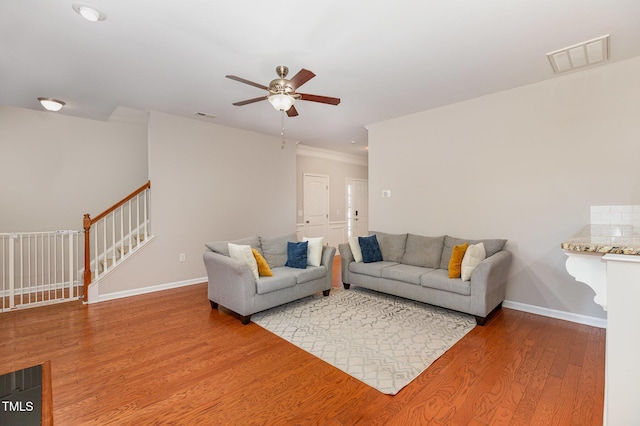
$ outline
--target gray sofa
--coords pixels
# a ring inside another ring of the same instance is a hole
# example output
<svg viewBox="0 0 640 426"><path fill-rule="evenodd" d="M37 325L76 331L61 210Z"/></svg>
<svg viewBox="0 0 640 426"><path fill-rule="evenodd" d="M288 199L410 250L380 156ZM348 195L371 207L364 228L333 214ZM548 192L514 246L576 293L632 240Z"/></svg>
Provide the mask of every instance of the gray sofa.
<svg viewBox="0 0 640 426"><path fill-rule="evenodd" d="M207 243L203 258L208 277L208 296L213 310L220 305L236 313L244 325L248 324L252 314L286 303L321 292L328 297L332 284L332 267L336 251L334 247L323 246L320 265L301 269L284 266L287 261L287 241L296 242L296 233L273 237L264 237L254 236L238 240ZM229 257L228 242L241 245L249 245L260 252L271 268L273 276L260 276L257 280L248 264L240 260Z"/></svg>
<svg viewBox="0 0 640 426"><path fill-rule="evenodd" d="M507 278L511 260L511 253L503 249L507 240L496 239L476 240L462 239L449 236L430 237L408 234L392 234L370 231L370 235L376 234L383 260L371 263L355 262L350 245L346 243L338 245L341 259L343 285L347 290L351 284L362 287L470 314L475 316L477 324L484 325L486 318L491 312L500 308L504 299ZM465 243L473 244L483 242L487 257L472 270L470 281L463 281L459 278L449 278L448 266L454 246Z"/></svg>

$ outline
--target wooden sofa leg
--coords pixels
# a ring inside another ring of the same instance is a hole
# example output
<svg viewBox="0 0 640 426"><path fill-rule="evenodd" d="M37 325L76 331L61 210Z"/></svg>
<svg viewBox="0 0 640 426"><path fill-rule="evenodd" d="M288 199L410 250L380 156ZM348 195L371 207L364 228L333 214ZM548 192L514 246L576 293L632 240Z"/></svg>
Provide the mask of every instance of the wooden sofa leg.
<svg viewBox="0 0 640 426"><path fill-rule="evenodd" d="M484 326L487 318L490 316L495 315L497 311L499 311L502 307L502 302L501 302L485 317L481 317L477 316L475 317L476 321L476 324L480 326Z"/></svg>
<svg viewBox="0 0 640 426"><path fill-rule="evenodd" d="M250 323L251 314L246 316L240 316L240 320L243 325L246 325Z"/></svg>
<svg viewBox="0 0 640 426"><path fill-rule="evenodd" d="M323 292L323 296L329 296L330 292L330 290L324 290Z"/></svg>
<svg viewBox="0 0 640 426"><path fill-rule="evenodd" d="M215 310L219 309L218 308L218 303L215 302L210 300L211 308Z"/></svg>
<svg viewBox="0 0 640 426"><path fill-rule="evenodd" d="M350 284L348 283L343 283L343 285L344 289L348 289L350 288Z"/></svg>

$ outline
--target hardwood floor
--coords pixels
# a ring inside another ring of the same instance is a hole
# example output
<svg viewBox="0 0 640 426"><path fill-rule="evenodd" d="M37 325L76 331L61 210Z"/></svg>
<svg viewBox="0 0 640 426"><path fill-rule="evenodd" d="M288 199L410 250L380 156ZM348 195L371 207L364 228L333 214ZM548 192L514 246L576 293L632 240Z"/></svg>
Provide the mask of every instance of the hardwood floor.
<svg viewBox="0 0 640 426"><path fill-rule="evenodd" d="M346 425L355 424L404 425L602 425L605 330L502 308L484 327L477 327L396 396L384 395L252 323L245 326L223 311L210 310L205 283L186 287L87 306L74 302L0 314L0 374L51 360L54 422L59 425L97 424L137 425L158 424L288 425L299 424Z"/></svg>

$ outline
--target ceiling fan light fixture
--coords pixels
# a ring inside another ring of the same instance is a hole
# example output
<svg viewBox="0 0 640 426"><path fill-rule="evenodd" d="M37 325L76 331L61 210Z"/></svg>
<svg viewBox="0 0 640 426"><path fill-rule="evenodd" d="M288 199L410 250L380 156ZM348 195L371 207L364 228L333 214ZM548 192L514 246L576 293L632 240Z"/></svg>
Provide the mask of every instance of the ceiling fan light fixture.
<svg viewBox="0 0 640 426"><path fill-rule="evenodd" d="M58 111L66 104L63 101L56 99L45 97L38 97L37 99L44 108L49 111Z"/></svg>
<svg viewBox="0 0 640 426"><path fill-rule="evenodd" d="M292 96L285 94L274 94L269 96L268 101L273 105L276 110L282 111L286 111L290 109L294 104L295 100Z"/></svg>

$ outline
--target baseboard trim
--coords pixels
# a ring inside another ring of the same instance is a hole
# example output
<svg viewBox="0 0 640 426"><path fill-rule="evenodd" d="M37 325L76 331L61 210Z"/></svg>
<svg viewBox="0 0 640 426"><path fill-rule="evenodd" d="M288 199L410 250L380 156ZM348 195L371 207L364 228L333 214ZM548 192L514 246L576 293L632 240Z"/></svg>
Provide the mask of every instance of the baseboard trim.
<svg viewBox="0 0 640 426"><path fill-rule="evenodd" d="M513 301L505 300L502 305L502 307L553 318L606 329L607 323L606 319L567 312ZM96 303L151 293L176 288L203 283L208 281L208 277L201 277L192 279L169 283L129 290L99 295Z"/></svg>
<svg viewBox="0 0 640 426"><path fill-rule="evenodd" d="M503 307L521 311L558 319L606 329L607 324L607 320L600 318L578 314L532 305L506 300L502 304Z"/></svg>
<svg viewBox="0 0 640 426"><path fill-rule="evenodd" d="M96 303L139 295L151 293L159 291L177 288L192 285L203 283L208 281L208 277L203 277L163 284L140 288L105 294L99 294Z"/></svg>

